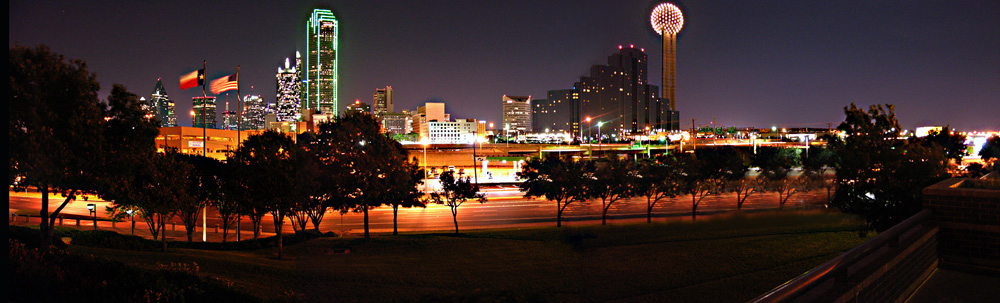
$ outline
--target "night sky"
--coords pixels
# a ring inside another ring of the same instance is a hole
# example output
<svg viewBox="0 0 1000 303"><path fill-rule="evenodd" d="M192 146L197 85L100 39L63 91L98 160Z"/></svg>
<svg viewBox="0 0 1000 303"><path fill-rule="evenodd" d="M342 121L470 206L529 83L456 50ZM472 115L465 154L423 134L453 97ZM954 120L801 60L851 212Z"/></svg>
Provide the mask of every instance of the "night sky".
<svg viewBox="0 0 1000 303"><path fill-rule="evenodd" d="M208 61L209 80L235 72L237 64L242 66L242 94L253 90L270 102L275 102L275 72L284 59L305 50L305 23L313 7L333 9L340 22L340 103L359 99L370 104L375 88L393 86L396 111L415 108L426 101L444 101L453 118L474 118L500 122L502 94L544 97L548 90L569 88L595 64L603 64L620 44L644 48L649 55L649 84L660 85L660 40L648 23L655 1L362 1L286 3L282 1L189 2L167 1L14 1L9 2L9 43L33 46L41 43L68 57L84 59L102 84L102 98L115 82L148 99L157 78L162 77L172 100L176 101L179 125L190 126L191 96L200 95L200 89L179 90L178 77ZM852 102L862 105L891 102L903 127L949 124L960 130L1000 130L1000 1L790 1L678 1L686 20L678 39L677 104L683 127L689 127L693 117L699 126L714 119L722 126L825 127L843 120L842 108Z"/></svg>

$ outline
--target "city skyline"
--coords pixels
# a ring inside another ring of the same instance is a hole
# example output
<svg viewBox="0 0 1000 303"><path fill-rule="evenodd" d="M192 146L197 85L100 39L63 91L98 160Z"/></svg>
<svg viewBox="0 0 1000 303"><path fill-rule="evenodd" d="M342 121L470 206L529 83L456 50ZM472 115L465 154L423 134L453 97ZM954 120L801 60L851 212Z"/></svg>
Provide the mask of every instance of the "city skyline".
<svg viewBox="0 0 1000 303"><path fill-rule="evenodd" d="M86 60L102 84L102 99L116 82L126 85L130 91L147 98L156 78L162 78L177 107L179 125L191 125L188 100L201 92L180 90L173 79L208 62L207 80L234 73L241 64L244 91L252 85L268 101L274 94L274 65L296 50L305 51L305 37L301 27L315 7L331 9L339 20L341 47L349 60L340 62L339 100L366 100L374 88L394 86L396 109L413 109L427 101L444 101L455 116L500 122L501 111L495 100L506 92L545 96L548 90L563 89L621 44L631 44L659 54L661 38L649 28L648 15L659 2L632 2L466 3L462 2L394 3L303 3L239 8L242 14L205 14L239 7L235 3L183 4L131 3L110 7L70 2L12 2L9 6L9 43L28 45L45 44L69 58ZM684 28L678 35L677 74L682 127L689 127L693 117L700 126L714 119L721 125L799 127L821 127L844 120L842 108L852 102L860 104L893 103L903 127L949 124L959 129L986 130L1000 125L995 109L1000 93L1000 37L1000 4L993 2L952 3L943 1L925 1L896 4L857 2L800 3L796 2L738 3L676 1L686 17ZM516 15L520 18L545 22L497 22ZM650 71L649 83L661 83L658 71ZM650 56L650 66L660 66L659 56ZM485 16L467 12L493 12ZM599 17L607 22L590 22Z"/></svg>

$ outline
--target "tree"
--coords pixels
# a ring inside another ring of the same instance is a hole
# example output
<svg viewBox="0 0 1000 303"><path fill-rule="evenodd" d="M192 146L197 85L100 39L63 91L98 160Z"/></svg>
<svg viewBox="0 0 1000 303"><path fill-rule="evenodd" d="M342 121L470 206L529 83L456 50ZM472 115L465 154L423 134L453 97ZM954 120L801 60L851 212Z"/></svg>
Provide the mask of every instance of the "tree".
<svg viewBox="0 0 1000 303"><path fill-rule="evenodd" d="M810 146L807 151L807 157L801 159L803 177L813 186L825 188L827 192L827 204L832 200L832 191L836 189L836 184L835 179L826 178L827 171L836 165L836 156L830 148L817 146Z"/></svg>
<svg viewBox="0 0 1000 303"><path fill-rule="evenodd" d="M399 177L394 174L410 175L408 171L397 169L407 163L406 151L399 143L381 132L381 126L373 116L367 113L349 112L331 122L320 124L317 136L316 152L332 180L323 191L331 197L326 201L333 203L349 203L353 211L364 213L365 239L370 239L368 211L385 203L382 199L395 186L394 181L406 177ZM415 187L415 183L409 184Z"/></svg>
<svg viewBox="0 0 1000 303"><path fill-rule="evenodd" d="M176 154L175 157L179 160L190 165L192 169L188 176L188 189L191 199L181 201L177 212L186 228L187 242L192 242L198 221L199 214L209 205L223 205L218 202L222 199L222 187L220 175L222 168L222 163L215 159L199 155ZM227 218L222 218L224 243L229 222L232 218L232 212L227 209L219 213L227 212ZM225 209L229 206L223 204Z"/></svg>
<svg viewBox="0 0 1000 303"><path fill-rule="evenodd" d="M634 189L636 194L647 197L647 223L651 223L652 211L657 203L669 197L675 197L680 191L680 181L681 173L676 159L672 156L662 155L654 161L650 160L645 160L639 164L638 171L635 182Z"/></svg>
<svg viewBox="0 0 1000 303"><path fill-rule="evenodd" d="M981 157L982 161L989 163L992 162L996 159L1000 158L1000 136L995 135L988 138L986 142L982 147L979 153ZM999 167L994 163L993 166L993 170L998 170Z"/></svg>
<svg viewBox="0 0 1000 303"><path fill-rule="evenodd" d="M602 202L602 225L606 225L607 212L614 203L624 198L632 197L632 184L634 184L637 178L634 165L630 162L613 159L609 160L591 162L588 166L588 171L591 178L587 187L589 191L588 196L594 198L599 198Z"/></svg>
<svg viewBox="0 0 1000 303"><path fill-rule="evenodd" d="M729 182L730 189L737 194L737 210L742 210L742 207L751 194L762 193L766 191L766 183L764 182L764 178L758 177L750 178L747 177Z"/></svg>
<svg viewBox="0 0 1000 303"><path fill-rule="evenodd" d="M80 60L67 60L61 55L53 53L45 46L29 47L14 45L9 48L9 93L8 103L10 131L8 148L10 184L17 184L16 190L23 190L30 186L35 187L42 196L39 227L42 247L46 247L51 243L52 227L63 208L79 196L94 193L99 185L98 169L102 162L101 154L103 137L102 132L105 113L97 97L99 86L95 75L88 71L86 64ZM49 193L60 193L65 199L57 208L49 213Z"/></svg>
<svg viewBox="0 0 1000 303"><path fill-rule="evenodd" d="M393 235L398 235L398 209L401 207L407 208L418 207L425 208L427 200L421 199L422 193L417 190L417 185L423 183L423 171L417 167L416 162L405 162L403 166L391 167L387 175L389 185L382 198L386 205L392 207L393 211Z"/></svg>
<svg viewBox="0 0 1000 303"><path fill-rule="evenodd" d="M946 176L944 162L946 156L942 149L928 148L899 138L900 129L891 105L873 105L866 111L852 104L844 108L846 120L837 127L845 136L830 141L829 146L838 159L836 168L837 190L830 205L846 212L862 215L870 227L880 231L886 229L919 211L922 188L930 185Z"/></svg>
<svg viewBox="0 0 1000 303"><path fill-rule="evenodd" d="M191 174L192 166L180 161L174 156L175 150L167 150L165 154L157 153L153 154L146 160L143 168L121 179L119 186L107 188L101 192L103 198L114 202L111 207L116 211L131 209L138 212L140 217L146 222L151 234L155 240L159 236L161 243L161 251L166 251L166 237L165 225L174 215L182 202L194 199L189 194L189 181L186 177Z"/></svg>
<svg viewBox="0 0 1000 303"><path fill-rule="evenodd" d="M261 218L268 213L274 218L275 232L278 237L278 260L283 257L283 234L282 229L284 221L295 200L300 198L294 185L296 178L295 163L302 154L291 138L283 133L269 130L249 136L233 154L231 160L236 161L242 165L248 200L255 225L255 238L259 237L259 226Z"/></svg>
<svg viewBox="0 0 1000 303"><path fill-rule="evenodd" d="M789 174L794 166L798 163L798 155L796 150L784 148L760 148L754 160L760 169L760 176L764 178L767 187L778 193L779 201L779 209L783 209L785 204L793 194L805 189L806 183L801 182L798 178L794 179L790 178Z"/></svg>
<svg viewBox="0 0 1000 303"><path fill-rule="evenodd" d="M692 201L692 219L696 219L697 208L705 197L711 194L719 194L723 182L721 176L710 169L710 166L705 159L701 159L695 154L684 154L678 158L682 172L682 182L681 191L685 194L691 195Z"/></svg>
<svg viewBox="0 0 1000 303"><path fill-rule="evenodd" d="M578 201L583 201L587 200L586 173L581 164L563 159L557 156L549 156L544 159L535 158L528 162L522 167L522 171L517 174L518 178L524 180L519 186L519 190L524 193L524 198L543 197L549 201L555 201L557 208L557 227L561 227L562 215L570 203Z"/></svg>
<svg viewBox="0 0 1000 303"><path fill-rule="evenodd" d="M479 189L478 185L472 183L469 177L464 178L455 178L452 171L446 171L439 176L442 187L441 192L435 192L431 194L431 200L438 204L444 204L448 206L453 216L453 220L455 228L455 234L459 233L457 218L457 210L463 203L471 199L477 201L482 204L488 201L483 194L478 193Z"/></svg>
<svg viewBox="0 0 1000 303"><path fill-rule="evenodd" d="M956 133L950 129L950 125L947 125L939 131L932 131L925 137L917 139L922 146L929 148L936 148L942 150L945 154L947 159L953 160L959 164L962 162L962 158L968 154L968 152L965 144L966 136Z"/></svg>

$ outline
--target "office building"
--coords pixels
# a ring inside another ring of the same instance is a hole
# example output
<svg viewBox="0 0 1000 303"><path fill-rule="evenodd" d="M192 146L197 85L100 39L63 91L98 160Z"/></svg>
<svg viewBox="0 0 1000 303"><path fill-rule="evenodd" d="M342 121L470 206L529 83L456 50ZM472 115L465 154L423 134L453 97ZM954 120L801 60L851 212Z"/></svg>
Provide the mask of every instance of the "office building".
<svg viewBox="0 0 1000 303"><path fill-rule="evenodd" d="M300 53L296 52L296 66L290 66L290 60L286 57L284 67L279 67L276 76L276 114L278 122L292 122L299 121L301 116L300 108L302 91L302 82L300 78Z"/></svg>
<svg viewBox="0 0 1000 303"><path fill-rule="evenodd" d="M376 89L373 98L373 104L375 107L375 115L379 116L386 113L394 113L393 98L393 92L391 86L386 86L383 90L383 88Z"/></svg>
<svg viewBox="0 0 1000 303"><path fill-rule="evenodd" d="M475 119L461 119L452 122L448 121L432 121L427 123L428 127L428 142L432 144L469 144L474 143L478 133L480 133L480 122Z"/></svg>
<svg viewBox="0 0 1000 303"><path fill-rule="evenodd" d="M413 132L412 121L411 115L406 110L402 113L385 113L378 117L381 123L383 132L394 134L408 134Z"/></svg>
<svg viewBox="0 0 1000 303"><path fill-rule="evenodd" d="M531 115L532 111L531 104L531 96L511 96L503 95L502 100L502 116L504 128L511 134L525 134L532 131L532 126Z"/></svg>
<svg viewBox="0 0 1000 303"><path fill-rule="evenodd" d="M244 105L243 122L242 120L243 129L250 130L255 130L266 129L267 125L265 117L270 111L267 103L260 95L248 95L250 94L244 96L243 101Z"/></svg>
<svg viewBox="0 0 1000 303"><path fill-rule="evenodd" d="M225 102L225 109L223 113L223 122L222 129L227 130L235 130L241 125L238 125L238 115L236 111L231 111L229 107L229 102L227 99Z"/></svg>
<svg viewBox="0 0 1000 303"><path fill-rule="evenodd" d="M355 102L346 106L346 112L353 112L371 114L371 107L369 104L360 102L360 100L356 100Z"/></svg>
<svg viewBox="0 0 1000 303"><path fill-rule="evenodd" d="M412 119L413 130L417 131L420 135L421 138L428 138L428 122L446 122L450 121L450 114L445 113L445 103L437 102L426 102L424 106L418 107L417 111L411 115Z"/></svg>
<svg viewBox="0 0 1000 303"><path fill-rule="evenodd" d="M158 78L156 85L155 85L150 99L148 103L150 111L153 111L160 122L162 127L170 127L177 126L177 123L174 102L170 100L160 78Z"/></svg>
<svg viewBox="0 0 1000 303"><path fill-rule="evenodd" d="M199 96L192 98L193 105L192 109L193 121L193 127L198 128L204 128L217 129L216 97L212 96L205 97Z"/></svg>
<svg viewBox="0 0 1000 303"><path fill-rule="evenodd" d="M532 100L532 121L533 131L537 133L548 132L568 132L576 136L580 135L579 114L579 94L577 90L571 89L564 90L554 90L548 91L547 99L542 99Z"/></svg>
<svg viewBox="0 0 1000 303"><path fill-rule="evenodd" d="M310 115L317 112L331 114L336 117L338 110L338 62L339 58L338 51L338 21L330 10L322 9L315 9L307 23L306 32L307 36L306 73L305 79L306 85L306 99L302 101L303 116Z"/></svg>

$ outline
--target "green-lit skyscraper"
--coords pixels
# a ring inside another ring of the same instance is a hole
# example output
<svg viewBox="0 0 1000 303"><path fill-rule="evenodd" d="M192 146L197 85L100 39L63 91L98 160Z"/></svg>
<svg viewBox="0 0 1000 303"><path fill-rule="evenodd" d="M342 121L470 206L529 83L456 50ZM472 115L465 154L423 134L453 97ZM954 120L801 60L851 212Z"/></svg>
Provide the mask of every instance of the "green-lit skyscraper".
<svg viewBox="0 0 1000 303"><path fill-rule="evenodd" d="M307 40L306 71L305 76L306 86L305 93L306 97L301 106L305 118L316 112L337 114L338 104L338 22L332 11L325 9L315 9L307 23Z"/></svg>

